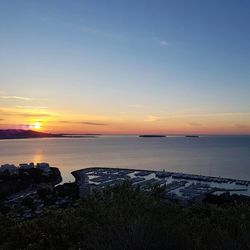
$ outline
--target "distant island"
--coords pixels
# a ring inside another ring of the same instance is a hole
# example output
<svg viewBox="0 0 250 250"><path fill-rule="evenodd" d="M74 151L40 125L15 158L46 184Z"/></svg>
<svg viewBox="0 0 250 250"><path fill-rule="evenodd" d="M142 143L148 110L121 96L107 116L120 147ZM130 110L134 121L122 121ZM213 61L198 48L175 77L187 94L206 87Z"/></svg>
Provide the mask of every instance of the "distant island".
<svg viewBox="0 0 250 250"><path fill-rule="evenodd" d="M14 139L31 138L36 138L53 137L59 137L62 135L58 134L53 134L41 132L34 131L32 130L14 129L8 129L6 130L0 130L0 139Z"/></svg>
<svg viewBox="0 0 250 250"><path fill-rule="evenodd" d="M166 135L153 135L147 134L149 135L139 135L139 137L149 138L160 137L166 137Z"/></svg>
<svg viewBox="0 0 250 250"><path fill-rule="evenodd" d="M189 138L199 138L199 136L197 135L187 135L184 137Z"/></svg>
<svg viewBox="0 0 250 250"><path fill-rule="evenodd" d="M16 139L35 138L39 138L58 137L62 137L81 138L93 138L98 136L100 134L57 134L41 132L31 130L17 129L9 129L5 130L0 130L0 139Z"/></svg>

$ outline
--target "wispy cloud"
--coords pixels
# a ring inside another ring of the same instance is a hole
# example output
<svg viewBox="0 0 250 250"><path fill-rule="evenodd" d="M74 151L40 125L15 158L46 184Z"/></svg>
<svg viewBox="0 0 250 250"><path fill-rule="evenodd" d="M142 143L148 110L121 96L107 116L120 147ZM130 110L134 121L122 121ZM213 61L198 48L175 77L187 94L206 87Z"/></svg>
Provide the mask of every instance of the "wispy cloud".
<svg viewBox="0 0 250 250"><path fill-rule="evenodd" d="M10 95L4 95L0 96L0 98L5 99L13 99L20 100L29 101L33 101L38 100L45 101L48 99L33 98L20 96Z"/></svg>
<svg viewBox="0 0 250 250"><path fill-rule="evenodd" d="M154 122L160 120L160 117L158 116L152 115L150 115L146 117L144 121L149 122Z"/></svg>
<svg viewBox="0 0 250 250"><path fill-rule="evenodd" d="M100 126L105 126L108 124L104 123L90 122L83 122L81 123L87 125Z"/></svg>
<svg viewBox="0 0 250 250"><path fill-rule="evenodd" d="M227 116L250 116L250 112L213 112L209 113L173 113L167 114L167 116L173 118L196 117L215 117L222 116L220 117Z"/></svg>
<svg viewBox="0 0 250 250"><path fill-rule="evenodd" d="M0 94L6 94L6 91L0 90Z"/></svg>
<svg viewBox="0 0 250 250"><path fill-rule="evenodd" d="M159 40L160 45L164 46L168 46L168 42L167 42L163 40Z"/></svg>
<svg viewBox="0 0 250 250"><path fill-rule="evenodd" d="M36 112L32 111L18 110L10 108L1 108L0 110L0 114L4 116L14 116L25 117L38 118L51 117L56 115L50 113L44 112Z"/></svg>
<svg viewBox="0 0 250 250"><path fill-rule="evenodd" d="M86 121L59 121L60 123L75 124L89 125L92 126L105 126L109 124L105 123L96 122Z"/></svg>
<svg viewBox="0 0 250 250"><path fill-rule="evenodd" d="M17 105L16 108L21 109L48 109L48 107L44 106L36 106L22 105Z"/></svg>
<svg viewBox="0 0 250 250"><path fill-rule="evenodd" d="M165 40L161 39L157 37L154 38L154 39L156 43L162 47L166 47L170 44Z"/></svg>
<svg viewBox="0 0 250 250"><path fill-rule="evenodd" d="M27 97L15 96L1 96L2 99L15 99L29 101L33 100L35 99Z"/></svg>
<svg viewBox="0 0 250 250"><path fill-rule="evenodd" d="M17 116L28 117L36 118L39 117L39 118L44 117L50 117L54 116L54 115L46 113L16 113Z"/></svg>

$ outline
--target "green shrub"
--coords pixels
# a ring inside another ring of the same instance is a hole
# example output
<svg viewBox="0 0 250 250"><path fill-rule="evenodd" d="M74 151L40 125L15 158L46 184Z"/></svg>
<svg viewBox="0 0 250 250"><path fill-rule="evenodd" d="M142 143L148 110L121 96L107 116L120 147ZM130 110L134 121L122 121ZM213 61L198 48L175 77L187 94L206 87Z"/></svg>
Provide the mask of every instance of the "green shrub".
<svg viewBox="0 0 250 250"><path fill-rule="evenodd" d="M250 207L246 204L237 204L226 207L221 207L214 205L195 205L187 207L181 207L175 204L170 205L165 203L157 193L146 194L132 188L127 184L117 187L105 189L103 192L94 194L80 202L80 206L76 208L60 209L46 212L43 217L23 222L16 222L5 217L0 217L0 249L79 249L99 250L107 249L122 250L129 249L133 250L146 249L200 249L204 250L213 249L250 249Z"/></svg>

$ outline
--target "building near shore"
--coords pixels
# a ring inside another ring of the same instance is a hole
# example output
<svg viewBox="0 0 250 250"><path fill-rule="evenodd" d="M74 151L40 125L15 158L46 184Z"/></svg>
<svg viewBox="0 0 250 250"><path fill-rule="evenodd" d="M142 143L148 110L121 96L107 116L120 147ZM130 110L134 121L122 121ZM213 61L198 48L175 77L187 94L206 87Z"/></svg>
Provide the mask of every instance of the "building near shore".
<svg viewBox="0 0 250 250"><path fill-rule="evenodd" d="M26 170L34 168L34 163L28 163L30 164L26 163L21 163L20 165L19 163L19 168L23 170Z"/></svg>
<svg viewBox="0 0 250 250"><path fill-rule="evenodd" d="M0 173L3 173L16 174L18 173L18 169L15 165L11 164L5 164L1 165L0 169Z"/></svg>
<svg viewBox="0 0 250 250"><path fill-rule="evenodd" d="M43 172L43 173L47 174L51 172L50 165L47 163L37 163L37 168Z"/></svg>

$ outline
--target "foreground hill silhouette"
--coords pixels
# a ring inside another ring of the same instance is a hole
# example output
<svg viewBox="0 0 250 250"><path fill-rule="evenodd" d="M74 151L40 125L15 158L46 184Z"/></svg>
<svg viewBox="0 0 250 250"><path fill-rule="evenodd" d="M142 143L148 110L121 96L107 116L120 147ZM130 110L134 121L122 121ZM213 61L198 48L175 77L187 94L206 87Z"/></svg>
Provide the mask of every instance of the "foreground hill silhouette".
<svg viewBox="0 0 250 250"><path fill-rule="evenodd" d="M173 249L194 249L198 250L221 249L250 249L250 203L236 202L227 198L219 205L213 204L194 205L187 207L182 207L172 203L168 204L163 201L160 188L156 188L152 193L146 194L137 189L133 189L127 184L122 185L106 189L102 192L96 193L80 201L79 207L53 210L48 210L46 214L39 218L27 221L19 222L4 216L0 216L0 249L58 249L62 250L73 249L101 250L105 249L110 250Z"/></svg>

